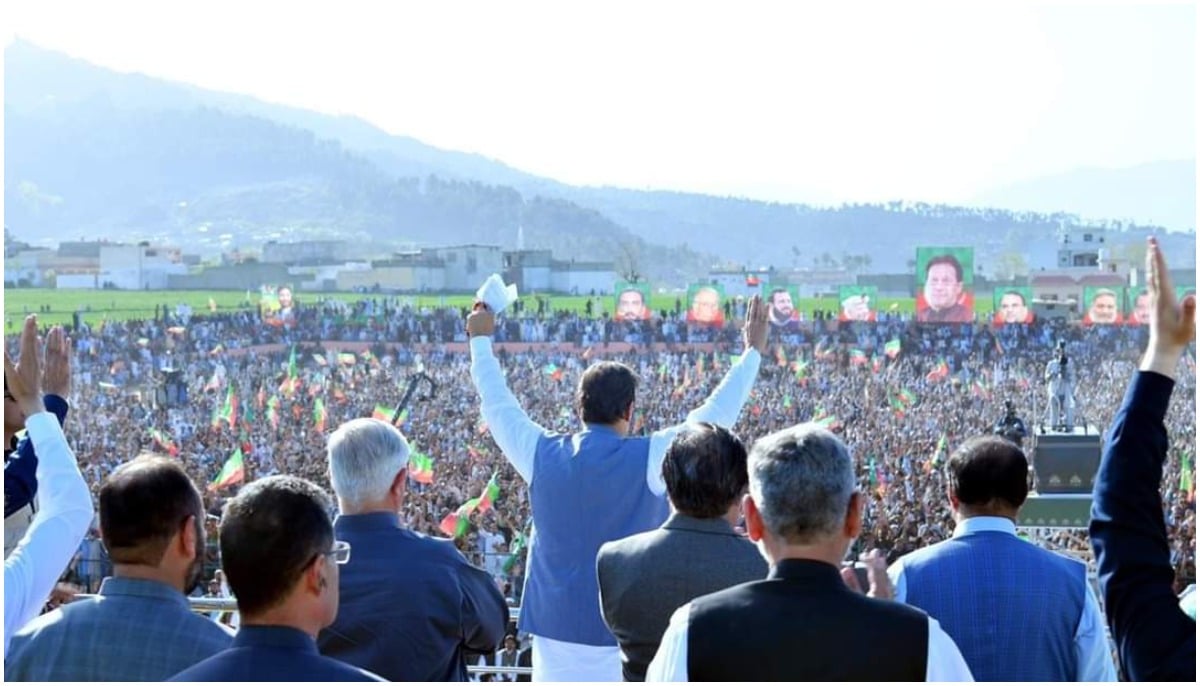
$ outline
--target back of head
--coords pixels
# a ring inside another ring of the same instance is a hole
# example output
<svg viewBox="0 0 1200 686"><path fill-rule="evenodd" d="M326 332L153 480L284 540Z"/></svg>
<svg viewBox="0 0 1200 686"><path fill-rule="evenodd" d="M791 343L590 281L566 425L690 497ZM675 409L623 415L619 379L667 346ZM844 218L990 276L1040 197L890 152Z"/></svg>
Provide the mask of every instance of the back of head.
<svg viewBox="0 0 1200 686"><path fill-rule="evenodd" d="M377 502L385 498L399 471L407 466L410 452L409 444L399 430L390 424L376 419L364 418L350 421L342 425L329 437L327 452L332 487L340 500L347 506L359 506L365 503Z"/></svg>
<svg viewBox="0 0 1200 686"><path fill-rule="evenodd" d="M611 425L627 417L628 412L634 401L637 387L637 378L632 369L623 364L615 362L598 362L587 369L582 376L577 390L576 401L577 408L583 421L588 424Z"/></svg>
<svg viewBox="0 0 1200 686"><path fill-rule="evenodd" d="M749 489L767 530L773 535L792 544L810 544L837 535L844 524L856 484L852 461L846 446L829 431L810 423L782 430L755 441L748 459Z"/></svg>
<svg viewBox="0 0 1200 686"><path fill-rule="evenodd" d="M663 476L670 501L677 511L685 515L705 519L722 516L739 501L748 486L747 453L742 441L729 430L709 423L687 425L673 440L667 450L662 467Z"/></svg>
<svg viewBox="0 0 1200 686"><path fill-rule="evenodd" d="M951 493L961 505L977 514L993 513L999 515L1012 514L1022 506L1028 494L1028 461L1020 447L997 436L980 436L967 440L955 450L948 461L948 469Z"/></svg>
<svg viewBox="0 0 1200 686"><path fill-rule="evenodd" d="M220 526L220 542L223 570L243 615L254 616L279 605L286 599L306 569L320 555L330 550L334 537L330 515L331 503L323 491L313 483L294 476L272 476L251 483L226 504Z"/></svg>
<svg viewBox="0 0 1200 686"><path fill-rule="evenodd" d="M119 467L104 481L99 494L99 515L102 540L114 564L156 566L162 562L169 543L189 517L193 517L199 545L203 548L204 534L203 529L204 517L203 500L192 481L177 460L151 454L143 454Z"/></svg>

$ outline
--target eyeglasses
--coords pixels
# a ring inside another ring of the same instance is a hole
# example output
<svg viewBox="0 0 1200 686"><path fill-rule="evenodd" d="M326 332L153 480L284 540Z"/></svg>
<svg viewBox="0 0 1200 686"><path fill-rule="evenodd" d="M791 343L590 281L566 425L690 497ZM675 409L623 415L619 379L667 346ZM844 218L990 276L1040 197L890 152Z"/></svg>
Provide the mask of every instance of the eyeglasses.
<svg viewBox="0 0 1200 686"><path fill-rule="evenodd" d="M332 557L335 563L339 565L347 564L350 558L351 548L350 543L343 541L335 541L332 549L327 552L317 554L320 556Z"/></svg>

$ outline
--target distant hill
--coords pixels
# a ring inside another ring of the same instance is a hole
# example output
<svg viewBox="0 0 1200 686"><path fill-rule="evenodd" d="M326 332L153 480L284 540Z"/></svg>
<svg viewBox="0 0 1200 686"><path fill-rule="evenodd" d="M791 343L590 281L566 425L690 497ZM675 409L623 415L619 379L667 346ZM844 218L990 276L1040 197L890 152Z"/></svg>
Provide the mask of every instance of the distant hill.
<svg viewBox="0 0 1200 686"><path fill-rule="evenodd" d="M977 246L976 263L989 273L997 263L1019 253L1032 266L1054 263L1053 231L1061 224L1078 224L1078 217L1058 211L1017 212L899 203L822 208L684 193L574 187L525 173L481 156L438 149L407 137L393 136L357 118L330 116L133 74L122 74L17 40L5 51L5 222L19 237L59 239L113 234L121 238L166 238L194 249L249 248L269 239L340 236L351 239L378 256L398 247L473 242L516 246L517 227L523 225L527 247L546 247L569 259L615 259L669 286L700 277L715 261L779 267L848 264L866 272L908 270L915 245L964 244ZM1129 240L1139 240L1148 228L1125 223L1111 225L1136 232ZM1188 244L1187 257L1194 255L1194 235L1172 237Z"/></svg>

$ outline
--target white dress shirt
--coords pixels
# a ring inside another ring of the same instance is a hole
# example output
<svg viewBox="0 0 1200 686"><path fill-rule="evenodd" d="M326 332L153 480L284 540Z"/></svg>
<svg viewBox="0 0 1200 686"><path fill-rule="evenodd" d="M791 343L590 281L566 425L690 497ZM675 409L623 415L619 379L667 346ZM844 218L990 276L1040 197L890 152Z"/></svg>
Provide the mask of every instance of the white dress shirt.
<svg viewBox="0 0 1200 686"><path fill-rule="evenodd" d="M5 559L4 580L4 650L6 654L10 637L39 614L51 592L81 543L93 518L93 511L90 493L55 415L49 412L42 412L26 418L26 429L38 457L37 475L40 507L25 535L11 555Z"/></svg>
<svg viewBox="0 0 1200 686"><path fill-rule="evenodd" d="M491 337L477 336L470 339L472 379L481 399L481 413L496 443L526 484L532 484L536 449L540 438L550 432L530 419L507 385L505 374L494 354ZM596 646L566 642L535 635L533 639L533 681L622 681L619 646ZM710 422L727 428L734 425L753 387L761 362L761 355L751 347L728 372L703 405L689 414L685 423ZM656 495L665 495L666 487L661 474L666 451L674 437L686 424L679 424L651 434L646 475L647 487ZM531 556L536 545L536 536L529 546Z"/></svg>
<svg viewBox="0 0 1200 686"><path fill-rule="evenodd" d="M1077 680L1085 682L1112 682L1118 680L1112 654L1105 630L1105 623L1098 603L1090 584L1085 584L1087 588L1081 616L1074 638L1075 650L1078 661ZM952 537L959 537L982 532L1001 532L1016 536L1016 526L1012 520L1002 517L978 516L965 519L957 525ZM904 576L904 558L900 558L887 570L893 586L895 601L904 602L906 598L906 580Z"/></svg>
<svg viewBox="0 0 1200 686"><path fill-rule="evenodd" d="M671 618L658 650L647 671L646 682L686 682L690 680L687 669L688 661L688 623L691 606L690 602L675 611ZM958 648L935 619L929 617L926 675L926 682L973 682L974 678ZM803 659L797 655L787 655L779 659ZM846 659L861 659L848 654Z"/></svg>

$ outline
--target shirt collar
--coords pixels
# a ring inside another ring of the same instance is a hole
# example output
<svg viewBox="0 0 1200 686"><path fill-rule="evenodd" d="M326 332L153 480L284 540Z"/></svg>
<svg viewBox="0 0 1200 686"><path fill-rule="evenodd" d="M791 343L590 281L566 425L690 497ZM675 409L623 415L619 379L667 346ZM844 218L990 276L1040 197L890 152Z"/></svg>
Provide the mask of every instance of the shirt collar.
<svg viewBox="0 0 1200 686"><path fill-rule="evenodd" d="M335 532L342 532L375 531L401 528L398 514L389 512L372 512L363 514L347 515L339 515L334 522Z"/></svg>
<svg viewBox="0 0 1200 686"><path fill-rule="evenodd" d="M676 512L673 512L668 519L661 527L665 529L697 531L695 532L722 534L733 536L737 535L733 529L723 517L719 517L703 519L694 517Z"/></svg>
<svg viewBox="0 0 1200 686"><path fill-rule="evenodd" d="M994 532L1005 533L1016 536L1016 527L1014 521L1005 517L983 516L976 516L967 518L958 523L953 534L954 538L985 532Z"/></svg>
<svg viewBox="0 0 1200 686"><path fill-rule="evenodd" d="M265 647L280 648L314 654L318 653L315 641L311 636L296 628L276 625L270 626L253 625L249 626L243 624L239 629L234 639L232 647Z"/></svg>
<svg viewBox="0 0 1200 686"><path fill-rule="evenodd" d="M837 567L826 562L808 559L791 558L781 560L771 568L767 578L771 580L779 579L799 581L813 585L826 586L833 588L848 589Z"/></svg>
<svg viewBox="0 0 1200 686"><path fill-rule="evenodd" d="M190 611L190 607L186 596L177 589L165 583L153 580L118 577L110 577L103 580L99 593L103 597L127 596L158 599L176 604Z"/></svg>

